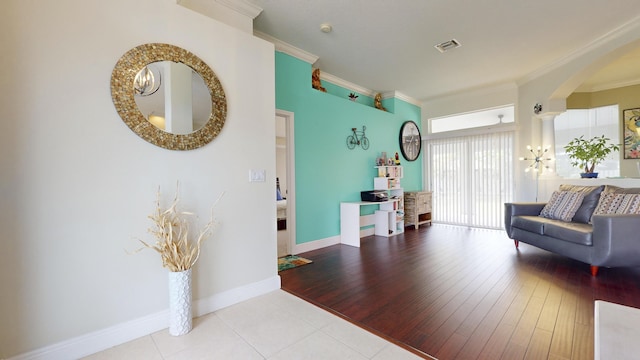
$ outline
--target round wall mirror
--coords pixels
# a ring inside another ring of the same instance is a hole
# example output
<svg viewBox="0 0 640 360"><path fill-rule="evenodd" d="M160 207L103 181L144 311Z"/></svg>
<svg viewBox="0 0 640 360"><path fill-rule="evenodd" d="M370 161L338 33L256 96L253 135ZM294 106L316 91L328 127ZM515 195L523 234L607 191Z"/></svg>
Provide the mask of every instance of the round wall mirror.
<svg viewBox="0 0 640 360"><path fill-rule="evenodd" d="M122 119L132 131L150 143L170 150L189 150L201 147L212 141L220 132L225 122L227 107L225 94L220 82L211 68L195 55L186 50L172 45L155 43L140 45L124 54L116 64L111 77L111 91L114 104Z"/></svg>
<svg viewBox="0 0 640 360"><path fill-rule="evenodd" d="M170 61L162 61L149 64L139 71L134 79L134 99L139 110L150 123L160 129L173 134L190 134L202 128L210 118L212 111L212 104L209 91L202 77L191 68L183 64Z"/></svg>

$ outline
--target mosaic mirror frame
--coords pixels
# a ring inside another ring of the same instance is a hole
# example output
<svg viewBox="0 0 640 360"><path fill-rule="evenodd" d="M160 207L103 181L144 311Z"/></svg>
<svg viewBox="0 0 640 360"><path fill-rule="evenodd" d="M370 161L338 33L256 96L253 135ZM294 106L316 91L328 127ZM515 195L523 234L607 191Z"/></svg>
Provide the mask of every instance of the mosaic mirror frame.
<svg viewBox="0 0 640 360"><path fill-rule="evenodd" d="M221 131L225 123L227 111L227 104L225 92L219 80L213 70L203 61L198 57L190 52L174 45L158 43L150 43L138 46L126 52L118 61L113 70L111 78L111 94L114 105L118 113L127 126L136 134L151 144L170 150L191 150L199 148L211 142ZM171 61L187 65L199 74L203 79L211 95L212 111L208 120L203 127L189 134L173 134L160 129L149 122L138 108L134 98L134 78L141 69L150 64L158 61Z"/></svg>

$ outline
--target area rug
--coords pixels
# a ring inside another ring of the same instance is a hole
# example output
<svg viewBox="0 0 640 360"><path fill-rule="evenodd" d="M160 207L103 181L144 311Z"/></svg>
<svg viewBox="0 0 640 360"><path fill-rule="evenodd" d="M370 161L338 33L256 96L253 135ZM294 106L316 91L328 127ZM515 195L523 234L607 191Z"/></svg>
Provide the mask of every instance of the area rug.
<svg viewBox="0 0 640 360"><path fill-rule="evenodd" d="M281 271L305 265L314 262L311 260L294 255L289 255L284 257L278 258L278 271Z"/></svg>

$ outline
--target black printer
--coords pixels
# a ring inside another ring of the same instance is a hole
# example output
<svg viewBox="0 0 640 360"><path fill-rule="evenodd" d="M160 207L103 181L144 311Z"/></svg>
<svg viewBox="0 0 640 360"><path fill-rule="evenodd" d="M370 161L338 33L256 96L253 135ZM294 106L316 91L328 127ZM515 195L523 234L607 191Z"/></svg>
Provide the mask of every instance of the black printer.
<svg viewBox="0 0 640 360"><path fill-rule="evenodd" d="M388 201L388 194L386 190L370 190L366 191L361 191L361 201L377 202L381 202Z"/></svg>

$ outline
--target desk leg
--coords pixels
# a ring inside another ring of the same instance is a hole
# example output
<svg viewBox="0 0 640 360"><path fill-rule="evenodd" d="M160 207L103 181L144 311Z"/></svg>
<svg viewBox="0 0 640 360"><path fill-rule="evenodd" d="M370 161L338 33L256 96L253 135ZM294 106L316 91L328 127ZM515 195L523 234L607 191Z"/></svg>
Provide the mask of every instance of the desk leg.
<svg viewBox="0 0 640 360"><path fill-rule="evenodd" d="M356 247L360 247L360 205L356 204L342 203L340 205L340 215L341 243L344 244Z"/></svg>

